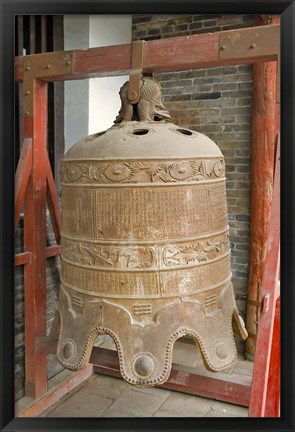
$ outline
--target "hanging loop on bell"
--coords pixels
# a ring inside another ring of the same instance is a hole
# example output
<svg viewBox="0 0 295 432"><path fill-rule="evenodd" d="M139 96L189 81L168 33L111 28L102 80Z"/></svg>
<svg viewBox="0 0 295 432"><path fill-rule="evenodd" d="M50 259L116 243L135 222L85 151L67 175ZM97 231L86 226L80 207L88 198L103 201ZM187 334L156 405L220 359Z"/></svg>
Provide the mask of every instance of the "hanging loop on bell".
<svg viewBox="0 0 295 432"><path fill-rule="evenodd" d="M129 78L128 91L128 101L132 104L137 104L140 98L141 81L143 66L143 50L145 41L141 40L142 41L134 41L132 44L132 66Z"/></svg>

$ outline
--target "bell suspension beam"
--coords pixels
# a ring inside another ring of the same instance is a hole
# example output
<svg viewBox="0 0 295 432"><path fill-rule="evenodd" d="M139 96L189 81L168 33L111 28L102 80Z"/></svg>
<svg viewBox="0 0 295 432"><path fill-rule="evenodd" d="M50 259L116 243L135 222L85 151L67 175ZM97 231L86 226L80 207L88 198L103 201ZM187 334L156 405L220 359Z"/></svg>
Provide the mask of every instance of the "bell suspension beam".
<svg viewBox="0 0 295 432"><path fill-rule="evenodd" d="M130 103L135 104L139 101L140 97L141 77L142 77L143 63L144 41L134 41L132 44L132 67L129 78L128 91L128 99Z"/></svg>

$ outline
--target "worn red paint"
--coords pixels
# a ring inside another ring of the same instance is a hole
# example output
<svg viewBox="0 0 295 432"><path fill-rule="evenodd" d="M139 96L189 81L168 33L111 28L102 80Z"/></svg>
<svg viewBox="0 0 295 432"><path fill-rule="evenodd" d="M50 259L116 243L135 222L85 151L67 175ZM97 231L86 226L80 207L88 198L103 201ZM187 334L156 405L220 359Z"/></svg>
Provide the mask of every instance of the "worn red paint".
<svg viewBox="0 0 295 432"><path fill-rule="evenodd" d="M25 195L30 175L31 171L32 163L32 138L26 138L23 143L15 177L15 231L19 221L21 208L24 202Z"/></svg>
<svg viewBox="0 0 295 432"><path fill-rule="evenodd" d="M26 395L33 397L40 397L47 389L47 362L46 355L36 352L35 337L46 334L46 256L45 252L46 244L46 234L45 230L46 224L46 162L47 96L47 83L34 79L33 95L35 116L24 116L24 138L32 138L32 171L27 186L25 198L24 231L24 246L25 252L31 252L32 258L24 269L25 321L25 387Z"/></svg>
<svg viewBox="0 0 295 432"><path fill-rule="evenodd" d="M253 372L251 392L249 412L249 416L254 417L279 416L279 393L280 395L279 383L279 309L275 309L280 307L277 298L277 289L279 282L280 248L280 143L278 143L275 171L274 188L272 203L271 208L269 233L266 253L265 268L263 273L261 293L261 298L269 297L269 308L265 311L262 310L259 316L257 342L254 367Z"/></svg>
<svg viewBox="0 0 295 432"><path fill-rule="evenodd" d="M181 365L173 364L170 375L167 381L158 387L169 389L181 392L200 396L245 406L249 406L250 394L250 380L246 377L240 377L228 375L225 380L216 375L216 377L206 376L195 372L193 368L185 367ZM94 372L96 372L117 377L121 377L117 352L96 347L94 346L90 361L93 365Z"/></svg>
<svg viewBox="0 0 295 432"><path fill-rule="evenodd" d="M269 373L266 398L265 410L264 417L280 417L280 298L278 298L276 302L275 315L274 326L273 330L272 343L271 356L270 360Z"/></svg>
<svg viewBox="0 0 295 432"><path fill-rule="evenodd" d="M23 253L22 253L15 255L15 266L24 265L30 263L31 257L31 253L29 252L25 252Z"/></svg>
<svg viewBox="0 0 295 432"><path fill-rule="evenodd" d="M276 103L276 84L277 62L269 62L253 65L252 118L252 144L251 151L252 155L251 160L252 165L251 172L251 201L250 212L251 216L250 235L249 267L248 290L248 298L246 326L250 336L246 342L246 351L254 356L256 342L254 337L257 333L258 307L254 304L261 302L261 289L263 273L266 260L266 251L272 199L275 155L275 148L276 136L278 132L279 120L279 109ZM272 22L279 22L279 17L274 17ZM262 18L256 24L261 25Z"/></svg>
<svg viewBox="0 0 295 432"><path fill-rule="evenodd" d="M231 64L245 64L276 60L277 56L276 52L263 55L257 55L254 50L250 51L248 58L244 56L224 59L220 59L219 39L221 34L228 34L229 31L218 32L177 37L146 41L144 45L143 73L166 71L186 70L201 67L218 67ZM131 67L131 53L132 49L131 44L125 44L96 48L92 48L85 50L65 51L64 55L70 57L73 53L73 69L72 73L62 73L53 77L45 77L48 81L68 80L97 77L126 75L130 73ZM23 77L23 57L16 57L15 74L17 81L22 81ZM243 29L244 34L248 29ZM249 28L249 32L253 29Z"/></svg>

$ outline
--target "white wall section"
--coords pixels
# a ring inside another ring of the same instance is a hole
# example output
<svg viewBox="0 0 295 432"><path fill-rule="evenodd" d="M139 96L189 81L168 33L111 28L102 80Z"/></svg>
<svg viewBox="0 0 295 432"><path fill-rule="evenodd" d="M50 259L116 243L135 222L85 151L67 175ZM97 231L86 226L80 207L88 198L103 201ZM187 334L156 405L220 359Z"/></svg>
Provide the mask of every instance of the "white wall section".
<svg viewBox="0 0 295 432"><path fill-rule="evenodd" d="M104 130L112 126L120 108L119 88L128 80L128 76L121 76L119 77L95 78L87 80L82 80L66 82L65 91L65 146L66 150L78 140L87 135ZM131 42L132 21L131 15L66 15L64 18L65 50L72 49L85 49L95 47L124 44Z"/></svg>

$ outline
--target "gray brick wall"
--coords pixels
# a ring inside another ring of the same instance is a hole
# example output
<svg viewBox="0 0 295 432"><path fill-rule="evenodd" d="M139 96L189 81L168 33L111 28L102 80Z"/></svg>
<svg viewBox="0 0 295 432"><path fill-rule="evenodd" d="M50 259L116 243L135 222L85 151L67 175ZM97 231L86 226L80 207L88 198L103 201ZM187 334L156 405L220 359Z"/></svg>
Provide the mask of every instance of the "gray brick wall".
<svg viewBox="0 0 295 432"><path fill-rule="evenodd" d="M17 400L24 395L25 365L25 338L24 307L24 270L23 266L17 266L15 269L15 399ZM59 262L57 258L52 257L47 259L46 271L47 287L47 305L46 310L47 328L47 332L49 331L54 315L56 307L57 292L59 281ZM15 239L15 249L16 253L21 253L23 250L23 219L21 218ZM49 216L47 216L47 245L51 245L56 244ZM50 369L61 369L55 365L58 361L50 359Z"/></svg>
<svg viewBox="0 0 295 432"><path fill-rule="evenodd" d="M190 34L205 33L223 30L249 27L254 25L255 15L173 15L164 14L166 15L133 15L132 36L134 40L142 39L147 40L178 36L182 36Z"/></svg>
<svg viewBox="0 0 295 432"><path fill-rule="evenodd" d="M246 311L246 297L248 277L248 268L250 208L250 181L251 159L250 145L251 137L252 69L252 65L236 65L232 66L153 74L162 86L163 102L177 125L189 128L205 134L211 138L218 145L225 157L227 182L228 212L231 242L233 283L238 307L244 319ZM254 26L255 15L134 15L133 20L133 40L143 39L147 40L203 33ZM244 345L240 343L239 348L240 352L244 349Z"/></svg>

